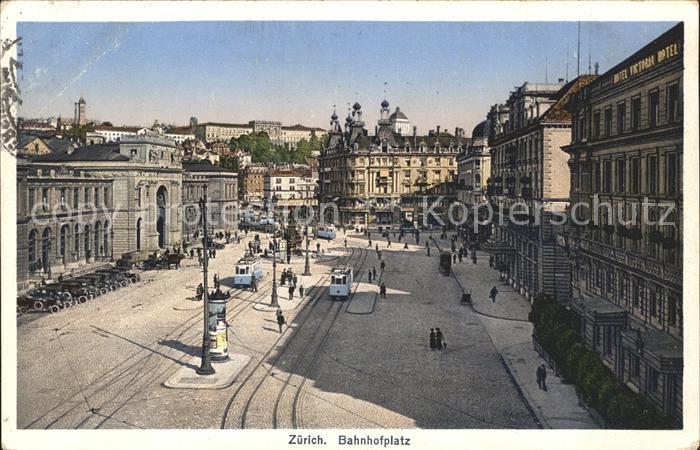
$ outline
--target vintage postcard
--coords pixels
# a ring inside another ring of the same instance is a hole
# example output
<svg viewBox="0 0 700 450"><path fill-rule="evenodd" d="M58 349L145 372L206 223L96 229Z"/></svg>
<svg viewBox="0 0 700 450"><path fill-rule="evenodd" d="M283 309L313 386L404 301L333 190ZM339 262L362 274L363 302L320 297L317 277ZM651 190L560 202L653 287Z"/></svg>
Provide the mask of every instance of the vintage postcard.
<svg viewBox="0 0 700 450"><path fill-rule="evenodd" d="M698 6L686 2L85 2L9 2L2 4L2 445L8 449L181 448L208 445L224 448L698 448Z"/></svg>

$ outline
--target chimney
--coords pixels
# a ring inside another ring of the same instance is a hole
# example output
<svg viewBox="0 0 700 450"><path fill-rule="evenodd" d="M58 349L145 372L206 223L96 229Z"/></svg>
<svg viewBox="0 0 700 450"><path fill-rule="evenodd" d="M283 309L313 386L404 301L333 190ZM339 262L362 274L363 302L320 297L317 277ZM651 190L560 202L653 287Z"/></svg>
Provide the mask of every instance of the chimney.
<svg viewBox="0 0 700 450"><path fill-rule="evenodd" d="M455 137L459 137L459 127L455 127L455 131L454 135Z"/></svg>
<svg viewBox="0 0 700 450"><path fill-rule="evenodd" d="M436 136L438 136L439 138L440 132L440 127L441 126L437 125L436 130Z"/></svg>
<svg viewBox="0 0 700 450"><path fill-rule="evenodd" d="M413 128L413 136L416 137L417 133L417 126L414 125Z"/></svg>
<svg viewBox="0 0 700 450"><path fill-rule="evenodd" d="M375 138L378 134L378 127L379 126L375 125Z"/></svg>
<svg viewBox="0 0 700 450"><path fill-rule="evenodd" d="M560 83L564 83L564 78L559 78L558 81Z"/></svg>
<svg viewBox="0 0 700 450"><path fill-rule="evenodd" d="M594 66L595 70L595 75L598 75L599 68L599 64L597 61Z"/></svg>

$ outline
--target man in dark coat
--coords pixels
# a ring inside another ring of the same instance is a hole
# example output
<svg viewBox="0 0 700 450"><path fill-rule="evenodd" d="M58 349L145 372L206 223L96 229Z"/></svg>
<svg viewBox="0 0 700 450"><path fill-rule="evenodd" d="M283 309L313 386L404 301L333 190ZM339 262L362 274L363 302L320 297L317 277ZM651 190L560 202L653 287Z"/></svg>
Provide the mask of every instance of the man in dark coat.
<svg viewBox="0 0 700 450"><path fill-rule="evenodd" d="M204 290L203 287L202 283L200 283L197 287L196 291L196 295L198 300L202 300Z"/></svg>
<svg viewBox="0 0 700 450"><path fill-rule="evenodd" d="M498 292L497 287L496 289L495 284L490 291L490 297L492 301L493 302L495 303L496 296Z"/></svg>
<svg viewBox="0 0 700 450"><path fill-rule="evenodd" d="M295 289L293 285L290 284L289 289L288 287L289 297L290 302L293 298L294 293Z"/></svg>
<svg viewBox="0 0 700 450"><path fill-rule="evenodd" d="M375 267L373 265L372 272L373 277L376 281L377 277L377 272Z"/></svg>
<svg viewBox="0 0 700 450"><path fill-rule="evenodd" d="M384 283L382 282L380 286L380 297L385 299L386 297L386 287Z"/></svg>
<svg viewBox="0 0 700 450"><path fill-rule="evenodd" d="M257 292L258 290L257 283L257 279L254 275L252 276L251 277L251 287L253 292Z"/></svg>
<svg viewBox="0 0 700 450"><path fill-rule="evenodd" d="M384 271L386 266L386 265L385 261L381 261L380 268L381 271Z"/></svg>
<svg viewBox="0 0 700 450"><path fill-rule="evenodd" d="M282 333L282 328L286 321L283 314L282 313L281 309L278 309L276 313L276 317L279 329L279 332Z"/></svg>
<svg viewBox="0 0 700 450"><path fill-rule="evenodd" d="M286 269L283 269L281 276L280 284L283 286L286 284L287 277L287 273Z"/></svg>
<svg viewBox="0 0 700 450"><path fill-rule="evenodd" d="M547 391L546 380L547 375L546 368L544 364L541 365L542 373L541 377L542 389L545 391Z"/></svg>
<svg viewBox="0 0 700 450"><path fill-rule="evenodd" d="M436 341L437 349L442 351L443 347L446 348L446 343L444 339L444 337L439 327L435 329Z"/></svg>
<svg viewBox="0 0 700 450"><path fill-rule="evenodd" d="M429 344L430 348L432 351L436 350L437 346L436 336L433 328L430 329Z"/></svg>
<svg viewBox="0 0 700 450"><path fill-rule="evenodd" d="M370 269L368 269L368 282L371 283L372 281L372 270Z"/></svg>
<svg viewBox="0 0 700 450"><path fill-rule="evenodd" d="M539 390L540 389L542 389L542 367L540 366L538 366L536 370L536 378Z"/></svg>

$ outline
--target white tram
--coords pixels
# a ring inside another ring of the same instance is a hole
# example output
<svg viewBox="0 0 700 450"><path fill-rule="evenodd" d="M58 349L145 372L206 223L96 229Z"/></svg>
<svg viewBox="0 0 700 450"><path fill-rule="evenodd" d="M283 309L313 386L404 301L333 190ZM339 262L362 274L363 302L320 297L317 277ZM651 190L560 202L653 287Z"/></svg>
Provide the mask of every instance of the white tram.
<svg viewBox="0 0 700 450"><path fill-rule="evenodd" d="M352 290L353 280L353 269L350 267L338 267L331 270L329 293L332 300L338 299L342 300L349 299Z"/></svg>
<svg viewBox="0 0 700 450"><path fill-rule="evenodd" d="M322 238L329 240L335 239L336 235L336 231L334 227L331 225L326 225L324 226L319 226L316 232L317 237Z"/></svg>
<svg viewBox="0 0 700 450"><path fill-rule="evenodd" d="M255 256L247 256L240 259L235 266L234 283L233 281L234 287L251 287L253 276L258 281L263 277L262 262L260 258Z"/></svg>

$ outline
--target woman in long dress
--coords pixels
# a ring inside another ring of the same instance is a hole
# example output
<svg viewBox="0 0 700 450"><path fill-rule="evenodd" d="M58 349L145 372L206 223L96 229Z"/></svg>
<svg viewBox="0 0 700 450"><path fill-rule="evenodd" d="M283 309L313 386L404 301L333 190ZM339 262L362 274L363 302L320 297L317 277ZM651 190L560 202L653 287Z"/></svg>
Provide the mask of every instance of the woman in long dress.
<svg viewBox="0 0 700 450"><path fill-rule="evenodd" d="M434 351L437 347L436 335L433 329L431 327L429 340L430 344L430 349Z"/></svg>

